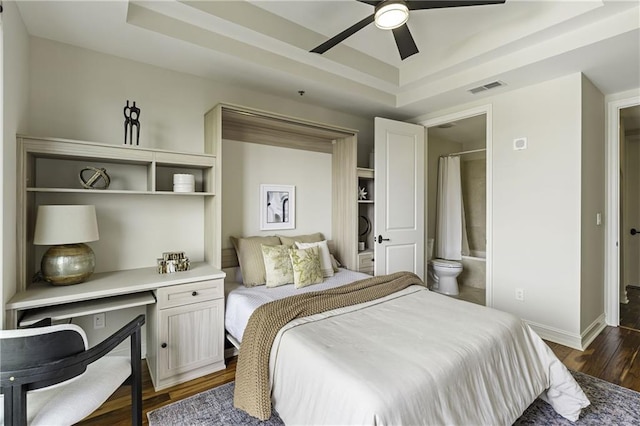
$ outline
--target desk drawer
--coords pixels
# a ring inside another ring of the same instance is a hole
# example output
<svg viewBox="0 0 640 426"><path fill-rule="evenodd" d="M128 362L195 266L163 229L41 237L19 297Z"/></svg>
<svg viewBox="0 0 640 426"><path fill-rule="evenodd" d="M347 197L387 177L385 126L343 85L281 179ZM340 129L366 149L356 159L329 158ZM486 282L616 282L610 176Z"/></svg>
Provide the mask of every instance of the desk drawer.
<svg viewBox="0 0 640 426"><path fill-rule="evenodd" d="M157 307L161 309L195 303L222 298L224 294L224 287L223 280L212 280L171 286L169 287L162 287L157 290Z"/></svg>

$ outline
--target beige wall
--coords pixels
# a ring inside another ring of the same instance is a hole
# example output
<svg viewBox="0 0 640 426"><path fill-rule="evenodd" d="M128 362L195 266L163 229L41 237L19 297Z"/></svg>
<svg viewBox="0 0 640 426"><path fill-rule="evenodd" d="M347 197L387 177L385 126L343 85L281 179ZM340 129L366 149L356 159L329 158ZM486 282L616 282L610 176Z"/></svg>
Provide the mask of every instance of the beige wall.
<svg viewBox="0 0 640 426"><path fill-rule="evenodd" d="M476 159L467 159L462 155L461 162L461 174L462 190L467 236L471 252L476 251L486 252L486 156Z"/></svg>
<svg viewBox="0 0 640 426"><path fill-rule="evenodd" d="M492 286L493 306L524 318L546 337L576 347L581 345L582 319L597 317L604 311L594 299L582 304L582 237L583 181L605 180L604 170L583 176L583 118L604 121L604 118L583 110L583 75L576 73L538 84L485 98L416 118L411 121L420 122L486 105L492 107L492 147L490 160L493 192L489 208L493 230L491 236L493 249L489 256L492 262ZM603 268L604 256L589 253L590 269ZM513 140L521 137L528 138L528 149L514 151ZM592 90L586 89L584 103L603 102ZM594 142L587 141L589 162L597 148ZM597 207L599 194L586 203L590 212ZM524 289L524 302L515 300L515 290ZM587 127L592 128L601 124L593 123Z"/></svg>
<svg viewBox="0 0 640 426"><path fill-rule="evenodd" d="M582 334L605 312L604 301L604 264L605 248L604 244L605 228L603 220L606 208L605 201L605 155L606 151L605 134L605 111L604 96L583 74L582 79L582 150L581 229L581 283L580 330ZM596 214L600 214L602 223L597 225Z"/></svg>
<svg viewBox="0 0 640 426"><path fill-rule="evenodd" d="M28 59L29 39L24 25L14 2L5 2L2 16L2 44L1 48L2 56L2 117L2 156L0 180L2 191L2 228L0 232L2 243L0 247L0 262L2 273L2 291L0 295L0 306L4 306L5 302L15 293L16 284L16 208L16 186L15 182L16 170L16 143L15 134L27 130L28 69ZM4 308L0 317L0 328L4 323Z"/></svg>
<svg viewBox="0 0 640 426"><path fill-rule="evenodd" d="M224 140L222 148L223 152L222 189L223 196L222 211L222 248L232 247L228 236L276 235L295 235L322 232L325 238L331 239L331 220L330 209L332 198L332 189L331 170L332 158L331 154L284 148L229 140ZM261 184L295 185L296 213L295 230L279 230L261 231L259 217L259 189Z"/></svg>
<svg viewBox="0 0 640 426"><path fill-rule="evenodd" d="M5 302L15 293L15 214L11 215L15 205L15 133L93 141L118 145L123 143L123 108L126 100L135 101L141 109L141 146L191 152L203 152L204 114L217 103L231 103L360 130L366 139L371 139L371 118L361 117L308 104L297 99L293 93L291 99L264 94L219 82L172 71L39 38L28 38L18 17L10 15L14 5L10 1L2 18L6 21L10 17L13 27L20 23L21 31L12 30L10 38L5 28L5 50L12 49L12 69L11 85L5 78L5 89L12 88L11 98L5 92L5 103L21 106L11 110L17 118L13 118L13 125L5 128L4 162L10 166L4 170L5 190L3 197L4 227L3 248L11 255L5 258L3 291ZM184 249L193 261L202 260L203 204L196 199L168 203L159 197L139 197L135 201L115 195L108 200L95 198L101 209L112 209L120 213L117 223L106 222L98 216L100 233L109 236L91 244L97 255L97 271L152 266L161 251ZM114 330L137 312L107 313L107 333ZM174 210L179 216L188 218L180 223L181 233L165 232L176 228L175 221L167 221ZM317 225L327 234L332 227L321 220ZM330 185L330 172L317 182ZM74 202L73 195L58 198L63 202ZM86 318L78 318L77 324L90 324ZM98 335L90 332L89 341L95 342ZM314 227L304 221L300 215L305 230ZM53 202L45 195L41 195L41 202ZM328 203L325 217L330 218L331 207ZM314 187L324 200L324 190ZM24 121L19 127L18 118Z"/></svg>
<svg viewBox="0 0 640 426"><path fill-rule="evenodd" d="M574 337L579 335L580 275L580 203L581 181L580 168L581 150L580 73L507 93L492 100L494 124L493 153L493 261L494 307L514 313L536 324L563 331ZM513 140L520 137L528 137L528 150L513 150ZM516 288L524 289L524 302L515 301Z"/></svg>

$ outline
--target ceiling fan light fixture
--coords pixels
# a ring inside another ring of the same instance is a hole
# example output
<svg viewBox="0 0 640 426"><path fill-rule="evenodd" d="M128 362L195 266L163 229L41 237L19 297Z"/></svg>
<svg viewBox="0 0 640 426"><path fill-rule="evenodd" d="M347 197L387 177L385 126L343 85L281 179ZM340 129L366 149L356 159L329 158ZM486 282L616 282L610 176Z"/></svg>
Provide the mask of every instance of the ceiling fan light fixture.
<svg viewBox="0 0 640 426"><path fill-rule="evenodd" d="M400 1L401 2L388 2L382 3L380 7L376 9L374 18L375 24L378 28L388 30L398 28L407 22L409 15L409 10L407 6L404 2Z"/></svg>

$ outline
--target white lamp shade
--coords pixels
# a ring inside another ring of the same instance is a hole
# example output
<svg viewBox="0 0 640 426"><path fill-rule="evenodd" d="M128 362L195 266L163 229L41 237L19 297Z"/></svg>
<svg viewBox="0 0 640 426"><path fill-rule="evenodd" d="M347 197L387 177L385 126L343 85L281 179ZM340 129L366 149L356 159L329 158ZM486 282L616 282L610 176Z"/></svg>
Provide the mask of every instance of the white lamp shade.
<svg viewBox="0 0 640 426"><path fill-rule="evenodd" d="M35 231L34 236L34 244L39 245L53 245L81 243L99 240L99 235L95 210L95 206L91 205L43 205L38 207Z"/></svg>

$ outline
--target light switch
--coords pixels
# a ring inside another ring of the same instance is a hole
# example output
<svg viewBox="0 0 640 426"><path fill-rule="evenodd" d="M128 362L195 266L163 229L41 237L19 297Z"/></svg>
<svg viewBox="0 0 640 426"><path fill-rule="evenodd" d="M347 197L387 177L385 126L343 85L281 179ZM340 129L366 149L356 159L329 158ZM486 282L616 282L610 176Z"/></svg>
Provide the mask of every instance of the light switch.
<svg viewBox="0 0 640 426"><path fill-rule="evenodd" d="M602 224L602 220L601 213L597 213L596 216L596 225L600 226Z"/></svg>

